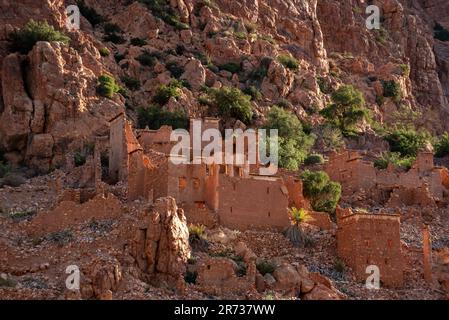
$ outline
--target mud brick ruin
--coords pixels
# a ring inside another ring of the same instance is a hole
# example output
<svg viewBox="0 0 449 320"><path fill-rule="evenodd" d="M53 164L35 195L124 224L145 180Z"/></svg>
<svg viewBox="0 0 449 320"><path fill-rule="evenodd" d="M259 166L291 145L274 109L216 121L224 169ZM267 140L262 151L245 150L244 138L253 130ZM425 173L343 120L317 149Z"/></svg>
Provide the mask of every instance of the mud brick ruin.
<svg viewBox="0 0 449 320"><path fill-rule="evenodd" d="M362 191L370 194L373 200L383 206L392 207L420 205L424 207L442 205L448 203L449 190L449 172L447 168L434 166L433 152L429 152L423 151L418 154L417 159L411 169L406 172L390 166L385 170L380 170L374 167L373 162L365 160L362 154L357 151L350 150L339 154L335 153L330 155L329 160L324 169L333 180L340 182L343 186L343 193L348 196Z"/></svg>
<svg viewBox="0 0 449 320"><path fill-rule="evenodd" d="M175 164L170 161L172 147L176 144L170 140L172 127L163 126L158 130L134 130L123 113L111 120L109 143L109 177L116 181L122 181L127 185L128 201L139 199L152 202L159 198L173 197L184 211L188 222L213 227L219 225L237 230L260 229L283 229L289 225L288 209L294 207L307 209L313 219L310 223L324 230L336 228L327 214L313 211L308 201L303 197L301 180L281 173L275 176L261 176L254 173L254 168L248 165L194 164L187 163ZM323 168L333 180L343 183L343 195L348 196L368 192L374 201L386 208L384 213L373 207L362 213L350 208L337 208L337 254L348 265L352 267L359 281L367 278L366 267L374 264L380 268L382 284L388 287L399 287L403 285L404 259L401 251L400 230L401 215L397 208L417 206L426 207L436 207L448 202L449 173L446 168L434 166L432 152L420 152L412 168L407 172L391 167L384 170L375 169L373 162L364 159L364 155L357 151L349 150L339 153L332 153ZM202 130L219 127L219 119L206 118L202 120Z"/></svg>
<svg viewBox="0 0 449 320"><path fill-rule="evenodd" d="M283 177L250 175L250 166L205 164L175 164L170 161L170 152L173 144L170 140L171 128L165 126L156 131L144 130L137 131L137 138L133 132L131 126L122 114L111 121L109 175L115 179L128 182L128 200L133 200L141 198L151 201L158 198L170 196L175 198L185 211L190 223L199 223L209 226L219 224L231 228L243 230L250 228L273 228L282 229L289 225L288 209L291 202L301 205L305 200L299 192L303 189L300 180L289 179L287 184ZM218 119L205 118L201 129L218 128Z"/></svg>
<svg viewBox="0 0 449 320"><path fill-rule="evenodd" d="M358 280L364 281L367 277L366 268L371 265L377 266L380 271L380 278L383 285L390 287L401 287L403 284L403 260L400 241L400 216L395 214L370 214L354 212L349 208L345 209L337 208L337 221L338 225L337 238L337 253L347 264L353 268Z"/></svg>

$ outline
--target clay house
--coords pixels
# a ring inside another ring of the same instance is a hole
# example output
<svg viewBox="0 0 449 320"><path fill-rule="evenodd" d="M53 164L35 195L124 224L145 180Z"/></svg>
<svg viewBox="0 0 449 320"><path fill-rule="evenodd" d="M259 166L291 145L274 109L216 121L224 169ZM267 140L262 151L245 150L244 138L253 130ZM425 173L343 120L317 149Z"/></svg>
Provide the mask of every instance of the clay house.
<svg viewBox="0 0 449 320"><path fill-rule="evenodd" d="M171 196L175 198L179 206L183 208L190 223L199 223L209 226L217 224L232 228L243 230L250 228L269 228L282 229L289 224L288 209L292 204L301 205L306 201L302 198L302 185L299 179L290 179L287 184L285 178L277 176L261 176L250 173L249 164L235 165L207 164L203 161L199 164L187 163L174 164L169 158L175 156L167 152L171 144L170 139L171 127L162 127L158 130L143 130L137 131L137 139L130 124L122 114L111 120L110 147L110 174L127 183L128 189L128 200L145 199L150 201L162 197ZM205 118L203 129L212 128L218 128L218 120Z"/></svg>
<svg viewBox="0 0 449 320"><path fill-rule="evenodd" d="M411 169L407 171L398 169L391 166L384 170L376 169L372 161L365 160L362 153L350 149L339 154L335 153L330 155L329 160L324 169L329 175L332 180L340 182L343 186L343 195L347 196L363 190L371 195L379 203L385 205L394 207L402 205L409 206L415 205L426 206L434 206L439 203L448 201L449 191L448 179L449 175L447 168L439 167L434 166L433 154L430 152L420 152L416 160Z"/></svg>
<svg viewBox="0 0 449 320"><path fill-rule="evenodd" d="M350 208L342 209L337 207L337 254L346 264L352 268L356 276L359 281L365 281L369 275L366 271L367 267L373 265L378 267L380 272L380 280L381 284L389 287L401 287L403 284L403 257L401 252L400 231L400 216L395 214L355 212Z"/></svg>

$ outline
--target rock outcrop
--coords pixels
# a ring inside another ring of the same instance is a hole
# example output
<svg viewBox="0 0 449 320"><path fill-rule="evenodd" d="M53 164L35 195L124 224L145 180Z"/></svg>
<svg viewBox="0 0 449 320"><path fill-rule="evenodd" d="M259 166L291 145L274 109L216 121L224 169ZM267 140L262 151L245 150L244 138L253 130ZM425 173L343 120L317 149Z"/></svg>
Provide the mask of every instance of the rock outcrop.
<svg viewBox="0 0 449 320"><path fill-rule="evenodd" d="M187 261L190 256L189 234L183 210L177 208L174 198L161 198L156 201L153 207L147 215L146 222L139 230L136 235L133 245L133 254L142 271L149 275L157 282L166 282L175 285L183 281Z"/></svg>

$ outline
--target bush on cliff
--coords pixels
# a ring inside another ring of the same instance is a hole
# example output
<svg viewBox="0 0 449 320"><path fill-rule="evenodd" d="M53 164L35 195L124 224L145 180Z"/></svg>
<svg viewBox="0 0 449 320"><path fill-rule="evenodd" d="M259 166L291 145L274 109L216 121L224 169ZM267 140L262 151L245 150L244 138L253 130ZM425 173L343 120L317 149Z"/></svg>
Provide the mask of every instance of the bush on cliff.
<svg viewBox="0 0 449 320"><path fill-rule="evenodd" d="M315 211L319 211L331 213L334 213L337 205L341 197L341 186L339 183L331 181L327 173L320 171L312 171L306 170L300 175L303 182L303 192L304 196L310 199L312 207Z"/></svg>
<svg viewBox="0 0 449 320"><path fill-rule="evenodd" d="M446 131L441 137L437 138L434 144L435 153L436 157L441 157L448 156L449 154L449 135Z"/></svg>
<svg viewBox="0 0 449 320"><path fill-rule="evenodd" d="M61 42L65 44L69 44L70 38L58 31L57 31L45 21L41 22L30 20L22 29L13 32L9 34L9 39L11 42L11 48L13 51L17 51L23 54L27 54L30 50L31 51L35 44L40 41L46 41L50 42L54 41Z"/></svg>
<svg viewBox="0 0 449 320"><path fill-rule="evenodd" d="M106 74L99 76L98 80L97 93L103 97L112 98L115 93L124 93L124 89L120 86L112 76Z"/></svg>
<svg viewBox="0 0 449 320"><path fill-rule="evenodd" d="M211 105L216 108L219 115L225 119L234 118L239 120L246 124L250 123L253 115L251 101L251 97L242 93L242 91L237 88L231 87L223 87L218 89L214 88L208 90L208 95L210 99Z"/></svg>
<svg viewBox="0 0 449 320"><path fill-rule="evenodd" d="M306 157L314 143L315 139L314 135L308 135L304 132L304 128L298 118L292 113L284 109L277 106L273 106L267 116L267 122L265 126L266 130L273 129L277 129L279 137L279 165L284 168L292 170L298 170L299 166L303 163Z"/></svg>
<svg viewBox="0 0 449 320"><path fill-rule="evenodd" d="M166 125L170 126L174 129L182 128L183 129L187 129L189 124L189 120L187 116L184 112L179 110L171 112L164 110L156 106L152 106L148 108L142 108L138 109L138 124L141 129L147 127L152 130L158 130L161 126Z"/></svg>
<svg viewBox="0 0 449 320"><path fill-rule="evenodd" d="M409 170L413 164L416 159L414 156L401 157L400 153L393 152L389 152L384 154L380 157L374 161L374 166L379 169L386 169L390 163L396 167L403 168L407 170Z"/></svg>
<svg viewBox="0 0 449 320"><path fill-rule="evenodd" d="M364 120L370 120L370 112L365 106L365 101L362 92L351 85L344 85L331 94L331 96L333 103L327 107L321 110L320 114L332 124L341 129L344 134L350 134L355 132L357 124Z"/></svg>
<svg viewBox="0 0 449 320"><path fill-rule="evenodd" d="M416 156L419 150L423 148L429 140L429 133L422 131L417 131L412 128L400 128L392 131L388 133L385 137L386 141L390 144L390 151L399 153L403 157Z"/></svg>

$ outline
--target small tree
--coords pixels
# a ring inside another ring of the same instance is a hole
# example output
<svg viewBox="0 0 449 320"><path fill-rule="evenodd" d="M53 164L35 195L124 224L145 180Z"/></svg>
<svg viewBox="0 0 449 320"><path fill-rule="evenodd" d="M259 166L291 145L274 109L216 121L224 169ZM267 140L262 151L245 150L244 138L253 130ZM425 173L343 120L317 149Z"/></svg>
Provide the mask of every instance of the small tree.
<svg viewBox="0 0 449 320"><path fill-rule="evenodd" d="M181 89L183 84L177 81L171 81L170 84L166 85L162 85L158 87L155 96L153 97L153 101L161 105L165 105L172 97L176 99L180 97L181 95L180 87Z"/></svg>
<svg viewBox="0 0 449 320"><path fill-rule="evenodd" d="M364 107L365 101L362 93L351 85L343 85L331 95L333 103L320 111L321 115L334 125L341 129L344 134L349 134L354 132L357 124L364 120L370 120L370 111Z"/></svg>
<svg viewBox="0 0 449 320"><path fill-rule="evenodd" d="M210 94L212 104L217 108L220 115L225 118L234 118L239 120L247 124L251 122L253 114L252 109L251 101L251 97L242 93L239 89L231 87L225 87L218 89L211 89Z"/></svg>
<svg viewBox="0 0 449 320"><path fill-rule="evenodd" d="M302 228L301 224L305 222L310 221L311 218L308 212L304 209L298 209L294 207L289 210L289 216L291 224L285 231L285 236L296 246L304 246L306 237L303 229Z"/></svg>
<svg viewBox="0 0 449 320"><path fill-rule="evenodd" d="M449 135L446 131L443 135L434 142L435 155L438 157L443 157L449 155Z"/></svg>
<svg viewBox="0 0 449 320"><path fill-rule="evenodd" d="M265 126L266 129L277 129L279 137L279 165L284 168L292 170L298 170L299 167L303 162L314 143L314 136L306 134L300 121L294 114L277 106L273 106L267 116L267 122Z"/></svg>
<svg viewBox="0 0 449 320"><path fill-rule="evenodd" d="M341 186L339 183L331 181L327 173L323 171L313 171L305 170L301 175L303 183L303 195L310 199L313 209L317 211L327 212L333 214L338 203L341 197Z"/></svg>
<svg viewBox="0 0 449 320"><path fill-rule="evenodd" d="M116 81L112 76L105 74L106 75L101 75L98 79L97 93L102 96L109 98L112 98L115 93L122 93L123 89Z"/></svg>
<svg viewBox="0 0 449 320"><path fill-rule="evenodd" d="M178 110L172 112L164 110L157 106L152 106L148 108L138 108L138 123L139 127L143 129L148 126L150 129L155 130L159 129L162 125L166 125L170 126L174 129L180 128L184 129L188 128L189 121L188 117L184 111Z"/></svg>
<svg viewBox="0 0 449 320"><path fill-rule="evenodd" d="M426 144L429 141L430 137L428 133L424 131L419 132L412 128L401 128L393 131L389 133L385 136L386 141L389 143L391 151L400 153L401 157L408 157L410 156L415 157L420 149L422 149Z"/></svg>
<svg viewBox="0 0 449 320"><path fill-rule="evenodd" d="M50 42L54 41L61 42L65 44L69 44L70 38L58 31L57 31L45 21L43 22L38 22L31 19L21 30L13 32L9 34L9 39L11 42L11 49L14 51L18 51L23 54L27 54L30 50L31 51L35 44L40 41L46 41Z"/></svg>
<svg viewBox="0 0 449 320"><path fill-rule="evenodd" d="M390 81L382 81L383 89L384 93L384 97L391 97L395 102L399 102L402 98L402 91L400 85L400 84L393 80L388 80Z"/></svg>
<svg viewBox="0 0 449 320"><path fill-rule="evenodd" d="M299 68L299 64L298 60L293 57L289 55L281 55L277 57L279 62L280 63L285 67L293 71L297 71Z"/></svg>

